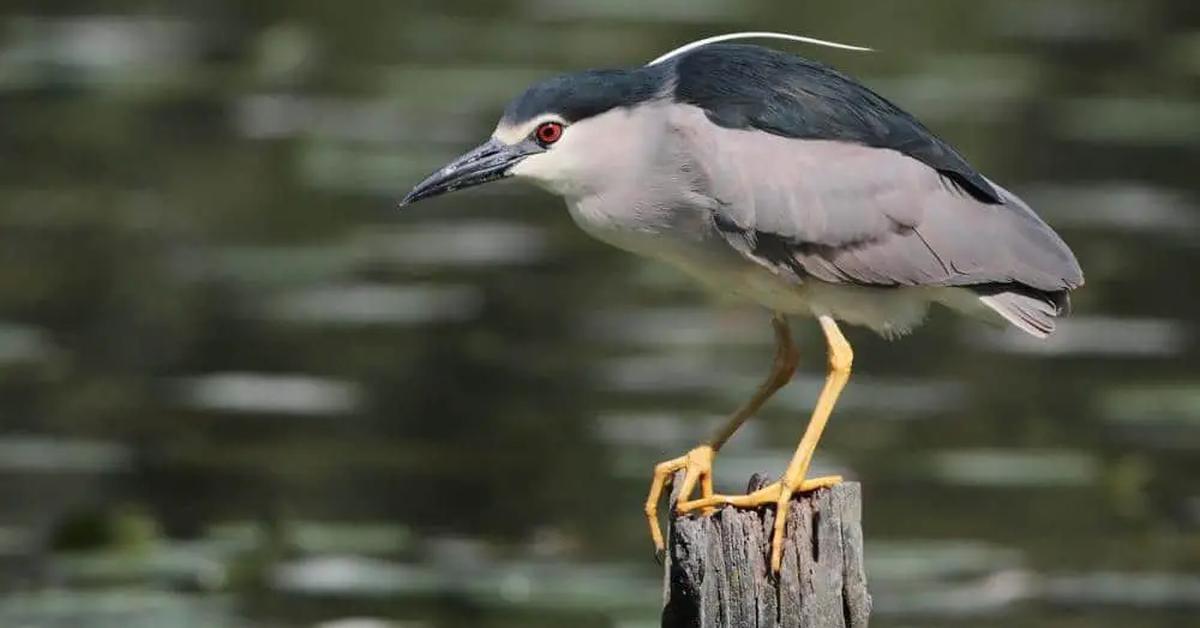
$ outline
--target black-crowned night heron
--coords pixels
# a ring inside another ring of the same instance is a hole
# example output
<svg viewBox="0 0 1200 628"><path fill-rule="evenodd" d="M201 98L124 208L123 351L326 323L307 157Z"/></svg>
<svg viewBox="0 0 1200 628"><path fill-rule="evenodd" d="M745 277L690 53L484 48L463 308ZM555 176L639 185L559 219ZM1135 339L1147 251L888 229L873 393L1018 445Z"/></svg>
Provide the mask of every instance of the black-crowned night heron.
<svg viewBox="0 0 1200 628"><path fill-rule="evenodd" d="M776 349L772 371L756 392L706 443L655 467L645 512L657 550L664 549L656 509L665 483L674 472L684 470L677 510L684 513L726 504L742 507L776 505L771 565L778 572L786 514L792 494L838 483L839 477L805 478L818 441L851 369L853 353L836 320L866 326L888 337L903 334L919 323L931 303L1018 328L1039 338L1048 335L1068 305L1068 292L1084 282L1073 252L1025 203L978 172L962 156L906 112L853 79L817 62L762 47L704 41L679 49L641 68L583 71L551 78L531 87L509 104L491 138L419 183L403 204L510 176L530 180L563 197L574 220L588 233L620 248L673 264L712 289L761 304L772 312ZM817 318L828 344L828 376L793 458L779 481L747 495L731 496L712 493L713 456L747 418L790 379L798 361L786 316L807 315Z"/></svg>

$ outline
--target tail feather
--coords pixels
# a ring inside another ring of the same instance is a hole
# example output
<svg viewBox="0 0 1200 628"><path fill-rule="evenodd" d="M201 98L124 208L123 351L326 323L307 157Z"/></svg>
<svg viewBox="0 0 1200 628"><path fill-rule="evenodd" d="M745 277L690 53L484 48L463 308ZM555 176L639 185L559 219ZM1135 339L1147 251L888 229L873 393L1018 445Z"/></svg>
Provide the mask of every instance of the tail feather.
<svg viewBox="0 0 1200 628"><path fill-rule="evenodd" d="M1069 308L1069 298L1066 291L1050 293L1033 290L1009 289L980 294L979 300L1016 327L1038 338L1044 338L1054 331L1056 318L1064 314Z"/></svg>

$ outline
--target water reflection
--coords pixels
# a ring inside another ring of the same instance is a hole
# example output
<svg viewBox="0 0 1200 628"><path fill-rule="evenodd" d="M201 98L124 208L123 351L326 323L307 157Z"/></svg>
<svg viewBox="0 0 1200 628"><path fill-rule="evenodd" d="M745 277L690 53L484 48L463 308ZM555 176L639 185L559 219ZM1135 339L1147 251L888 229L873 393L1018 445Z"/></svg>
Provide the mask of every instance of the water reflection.
<svg viewBox="0 0 1200 628"><path fill-rule="evenodd" d="M322 626L327 628L656 625L660 576L650 559L639 510L650 464L694 445L760 381L771 359L766 315L708 301L672 270L625 257L579 234L557 201L518 185L475 191L397 214L394 200L416 180L489 132L503 103L530 81L572 67L638 64L688 39L721 31L766 26L877 46L884 55L799 49L850 71L917 113L991 176L1025 197L1071 241L1089 275L1073 316L1048 343L934 314L920 333L890 344L853 330L857 370L813 470L862 480L876 626L1059 626L1192 625L1200 600L1199 396L1195 370L1200 306L1188 273L1200 263L1195 176L1197 37L1187 24L1189 0L820 5L723 1L485 3L460 0L434 4L386 3L358 13L312 1L276 6L228 2L140 10L140 3L53 9L16 2L0 15L0 225L0 402L6 417L0 443L0 626ZM718 461L718 488L740 491L751 473L782 469L822 380L819 336L811 324L796 325L804 365L798 379L731 442Z"/></svg>

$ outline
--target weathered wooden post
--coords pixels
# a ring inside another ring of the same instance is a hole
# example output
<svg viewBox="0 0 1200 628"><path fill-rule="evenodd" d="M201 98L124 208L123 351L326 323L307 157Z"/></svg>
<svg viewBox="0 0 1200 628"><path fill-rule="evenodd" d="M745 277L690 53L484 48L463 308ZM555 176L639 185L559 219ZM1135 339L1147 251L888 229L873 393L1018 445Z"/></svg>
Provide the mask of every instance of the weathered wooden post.
<svg viewBox="0 0 1200 628"><path fill-rule="evenodd" d="M663 628L866 628L871 606L863 563L863 538L861 526L861 488L858 483L848 482L796 497L790 510L781 571L777 578L769 572L770 542L774 516L774 508L746 510L725 507L708 516L671 514L665 570ZM767 484L758 474L751 479L750 491Z"/></svg>

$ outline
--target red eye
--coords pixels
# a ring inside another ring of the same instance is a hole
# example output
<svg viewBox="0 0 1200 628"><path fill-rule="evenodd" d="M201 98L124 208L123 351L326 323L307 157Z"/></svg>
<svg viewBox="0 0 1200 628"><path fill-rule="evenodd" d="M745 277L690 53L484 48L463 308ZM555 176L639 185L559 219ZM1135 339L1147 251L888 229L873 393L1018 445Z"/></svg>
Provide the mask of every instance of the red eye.
<svg viewBox="0 0 1200 628"><path fill-rule="evenodd" d="M536 128L535 135L538 142L543 146L547 146L556 142L560 139L563 131L563 125L557 122L546 122L541 124Z"/></svg>

